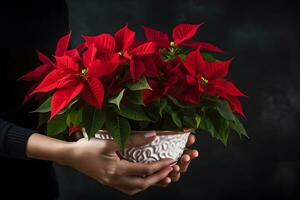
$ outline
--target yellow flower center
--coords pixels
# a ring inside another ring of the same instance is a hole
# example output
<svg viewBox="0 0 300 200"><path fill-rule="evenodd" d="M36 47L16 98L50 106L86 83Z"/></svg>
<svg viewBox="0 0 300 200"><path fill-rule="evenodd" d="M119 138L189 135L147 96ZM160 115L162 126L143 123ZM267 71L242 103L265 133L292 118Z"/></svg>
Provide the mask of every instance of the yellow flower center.
<svg viewBox="0 0 300 200"><path fill-rule="evenodd" d="M86 74L88 70L87 68L83 68L81 71L82 75L86 75Z"/></svg>
<svg viewBox="0 0 300 200"><path fill-rule="evenodd" d="M208 80L202 76L201 79L202 82L205 86L208 82Z"/></svg>
<svg viewBox="0 0 300 200"><path fill-rule="evenodd" d="M171 41L170 44L171 47L175 47L175 42L173 41Z"/></svg>

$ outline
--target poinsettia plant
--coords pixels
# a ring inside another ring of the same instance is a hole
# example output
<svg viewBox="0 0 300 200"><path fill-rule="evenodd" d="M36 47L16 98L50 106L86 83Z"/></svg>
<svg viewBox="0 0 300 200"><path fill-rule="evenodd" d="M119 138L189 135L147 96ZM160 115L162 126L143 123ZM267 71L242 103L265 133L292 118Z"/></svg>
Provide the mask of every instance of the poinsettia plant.
<svg viewBox="0 0 300 200"><path fill-rule="evenodd" d="M28 101L32 96L44 102L33 112L39 113L39 125L47 124L47 134L54 137L63 133L71 134L84 128L91 138L100 129L106 129L123 148L132 130L182 130L186 128L191 128L195 131L203 129L226 145L231 128L242 137L247 135L238 115L245 117L238 97L246 96L231 82L226 79L232 59L221 61L215 58L217 54L224 53L221 49L209 43L195 41L191 40L202 24L179 24L172 30L172 40L166 33L150 28L144 27L146 41L136 41L135 32L126 25L114 34L105 33L95 36L83 36L84 41L75 48L69 50L69 44L71 33L59 39L53 58L50 58L38 51L38 57L42 64L32 71L24 75L19 79L36 82L27 94L24 101Z"/></svg>

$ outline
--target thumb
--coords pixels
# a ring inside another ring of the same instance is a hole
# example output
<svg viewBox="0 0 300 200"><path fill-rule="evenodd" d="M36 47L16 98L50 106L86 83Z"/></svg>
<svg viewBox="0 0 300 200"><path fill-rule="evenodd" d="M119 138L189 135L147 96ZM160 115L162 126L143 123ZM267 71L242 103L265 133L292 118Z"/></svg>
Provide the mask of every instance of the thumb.
<svg viewBox="0 0 300 200"><path fill-rule="evenodd" d="M130 136L126 144L125 145L127 148L134 147L142 146L150 143L154 140L156 136L156 132L154 131L146 131L148 132L141 133L137 133Z"/></svg>

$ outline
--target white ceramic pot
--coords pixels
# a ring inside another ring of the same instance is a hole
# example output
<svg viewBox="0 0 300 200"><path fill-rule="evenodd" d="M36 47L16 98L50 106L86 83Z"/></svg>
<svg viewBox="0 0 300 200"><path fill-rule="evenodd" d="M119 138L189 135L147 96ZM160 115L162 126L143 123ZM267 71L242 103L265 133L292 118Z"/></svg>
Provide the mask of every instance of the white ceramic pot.
<svg viewBox="0 0 300 200"><path fill-rule="evenodd" d="M181 157L185 148L187 143L188 137L191 131L189 130L184 132L174 131L156 131L156 138L150 143L146 145L138 147L126 148L122 154L119 154L125 159L132 162L146 163L150 163L156 161L166 158L170 158L176 161ZM100 130L96 135L95 133L95 138L106 140L113 140L106 130ZM150 131L133 131L133 134L142 134ZM84 133L85 137L88 136Z"/></svg>

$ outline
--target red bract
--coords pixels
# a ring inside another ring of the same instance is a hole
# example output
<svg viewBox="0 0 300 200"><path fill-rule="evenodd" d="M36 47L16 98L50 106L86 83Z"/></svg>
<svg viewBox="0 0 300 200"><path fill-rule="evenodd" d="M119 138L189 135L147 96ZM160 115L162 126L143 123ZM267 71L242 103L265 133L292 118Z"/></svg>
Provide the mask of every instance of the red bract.
<svg viewBox="0 0 300 200"><path fill-rule="evenodd" d="M48 73L54 69L54 63L46 56L42 53L38 51L38 58L43 64L39 66L34 70L22 76L19 80L32 81L41 81ZM70 32L68 35L66 35L59 39L59 41L58 41L55 53L55 56L63 56L67 51L71 34Z"/></svg>
<svg viewBox="0 0 300 200"><path fill-rule="evenodd" d="M145 35L148 41L152 41L156 43L159 48L170 48L178 46L185 46L197 48L200 48L207 51L215 52L219 53L223 52L222 50L215 46L209 43L201 42L191 42L193 41L185 42L188 40L192 38L196 33L199 28L202 24L192 25L194 24L178 24L173 30L172 35L173 41L170 41L169 37L167 34L157 30L150 28L146 27L142 27L144 28Z"/></svg>
<svg viewBox="0 0 300 200"><path fill-rule="evenodd" d="M190 87L184 80L185 76L185 72L181 69L183 69L182 63L179 57L175 57L175 59L165 62L161 64L162 74L160 82L156 80L152 80L148 83L153 90L144 90L143 96L143 100L145 104L150 103L166 95L170 95L185 102L195 104L199 103L200 94L195 92L194 90L189 89Z"/></svg>
<svg viewBox="0 0 300 200"><path fill-rule="evenodd" d="M222 50L209 43L190 41L202 24L179 24L173 29L172 36L172 40L170 40L168 35L160 31L150 28L143 27L148 41L137 42L135 39L135 32L130 29L126 25L117 31L114 35L108 34L102 34L95 36L83 36L85 41L76 48L68 50L71 33L64 36L58 41L54 56L55 60L51 60L42 53L38 52L38 57L42 64L32 71L19 78L28 81L39 82L33 86L25 97L26 102L33 94L52 92L51 111L51 118L60 112L75 98L80 96L86 103L95 107L101 110L105 95L109 98L117 96L124 89L131 90L126 83L138 81L143 75L143 85L147 81L152 90L147 89L143 91L143 100L146 105L151 103L165 96L170 96L185 103L197 105L201 104L200 99L203 94L220 97L229 102L232 110L239 113L244 116L242 108L238 97L245 96L234 84L224 79L227 75L231 60L209 62L204 60L200 51L222 52ZM179 48L183 46L197 49L187 54ZM187 56L184 61L180 58ZM126 91L124 99L126 99Z"/></svg>
<svg viewBox="0 0 300 200"><path fill-rule="evenodd" d="M135 41L135 33L126 25L113 34L102 34L95 36L82 36L86 40L74 48L68 49L71 34L64 36L58 41L53 60L38 52L38 57L42 64L19 79L36 82L27 94L24 101L35 95L43 104L34 111L42 114L38 124L43 124L45 112L50 111L50 118L47 122L47 134L54 136L68 131L70 136L83 128L87 131L88 137L94 137L97 130L107 129L116 140L120 147L124 147L131 130L149 130L159 128L165 130L204 129L226 144L230 129L234 129L240 136L247 136L244 127L237 117L237 113L245 117L239 98L241 96L245 96L232 82L225 80L232 59L224 61L216 61L210 53L201 51L208 51L219 53L224 51L211 44L191 40L202 24L179 24L172 30L172 39L166 34L157 30L144 27L147 41Z"/></svg>
<svg viewBox="0 0 300 200"><path fill-rule="evenodd" d="M199 104L200 97L202 93L199 92L195 90L195 88L190 86L185 80L186 72L184 69L183 63L179 57L176 58L176 59L170 62L168 62L166 70L166 76L165 85L168 85L168 95L170 95L184 102L194 104Z"/></svg>
<svg viewBox="0 0 300 200"><path fill-rule="evenodd" d="M79 132L83 129L79 126L78 126L71 124L69 128L69 133L68 131L69 136L70 136L75 133Z"/></svg>
<svg viewBox="0 0 300 200"><path fill-rule="evenodd" d="M228 69L232 59L223 62L221 61L208 62L204 60L198 48L197 50L190 52L187 56L184 62L184 66L189 73L186 77L186 81L188 84L196 86L198 92L201 93L203 92L207 94L215 96L219 96L229 101L230 104L233 110L244 116L240 103L237 97L242 96L247 96L241 92L233 83L228 81L224 79L228 73Z"/></svg>
<svg viewBox="0 0 300 200"><path fill-rule="evenodd" d="M51 119L64 108L73 99L78 95L81 94L82 98L89 104L101 109L104 97L104 88L101 81L98 77L109 75L117 68L118 63L114 63L106 61L95 59L96 52L96 48L92 45L84 52L82 59L74 52L73 56L65 55L60 57L56 57L55 69L45 77L43 81L39 85L31 94L42 92L48 92L57 89L54 93L52 98L51 105Z"/></svg>
<svg viewBox="0 0 300 200"><path fill-rule="evenodd" d="M42 64L32 71L24 75L17 80L33 81L38 82L44 79L47 74L48 74L55 69L55 66L51 59L50 59L45 55L37 50L38 55L38 59L44 64ZM64 54L70 55L74 54L74 50L67 51L67 47L68 48L71 35L71 33L69 33L69 34L62 37L58 40L55 53L55 56L61 56L66 55ZM26 103L32 96L30 95L33 90L37 87L37 83L33 85L25 96L23 103Z"/></svg>
<svg viewBox="0 0 300 200"><path fill-rule="evenodd" d="M107 34L101 34L97 36L93 37L89 36L84 36L86 41L86 45L94 44L98 52L97 57L102 60L109 60L113 62L117 62L122 63L129 62L130 70L131 75L133 80L137 80L145 73L147 73L147 63L144 61L148 58L144 55L149 55L157 52L156 45L152 42L147 42L139 43L135 41L135 33L126 25L115 33L114 36Z"/></svg>

